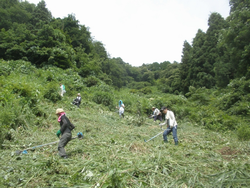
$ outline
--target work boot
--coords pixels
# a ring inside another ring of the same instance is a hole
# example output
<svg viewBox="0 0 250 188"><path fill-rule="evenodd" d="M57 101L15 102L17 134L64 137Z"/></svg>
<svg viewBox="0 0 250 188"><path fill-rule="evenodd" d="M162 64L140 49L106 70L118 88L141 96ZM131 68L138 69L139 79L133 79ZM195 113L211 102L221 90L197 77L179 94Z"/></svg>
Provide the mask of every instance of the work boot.
<svg viewBox="0 0 250 188"><path fill-rule="evenodd" d="M178 141L177 142L176 140L175 145L178 145Z"/></svg>

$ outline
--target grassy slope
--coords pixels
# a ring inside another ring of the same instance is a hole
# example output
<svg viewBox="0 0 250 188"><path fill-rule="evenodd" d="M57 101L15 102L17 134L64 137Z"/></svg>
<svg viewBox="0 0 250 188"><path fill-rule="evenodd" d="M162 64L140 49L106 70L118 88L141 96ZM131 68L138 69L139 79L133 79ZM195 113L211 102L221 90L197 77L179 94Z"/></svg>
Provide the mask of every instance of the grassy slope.
<svg viewBox="0 0 250 188"><path fill-rule="evenodd" d="M151 119L147 119L143 126L138 127L131 124L132 115L125 112L126 119L119 119L119 115L115 111L111 112L104 108L88 101L84 101L80 109L70 104L72 98L64 97L63 102L47 108L51 113L47 120L43 122L46 128L32 127L28 130L20 129L12 133L16 141L6 143L10 146L1 151L1 168L0 173L1 177L0 182L2 186L21 187L46 187L50 186L67 187L176 187L228 187L231 185L235 187L239 186L246 187L250 186L250 162L249 157L250 151L248 142L238 142L236 138L229 132L222 134L203 129L193 125L188 122L179 122L178 135L180 144L175 146L171 135L169 144L163 144L161 135L147 143L143 142L162 131L158 127ZM66 150L70 157L68 160L60 159L57 154L57 145L46 146L18 156L14 152L24 146L29 147L52 142L58 140L55 134L59 127L56 117L54 114L56 108L64 106L68 116L77 127L73 132L73 136L76 136L77 132L83 132L84 136L84 140L73 140L66 146Z"/></svg>

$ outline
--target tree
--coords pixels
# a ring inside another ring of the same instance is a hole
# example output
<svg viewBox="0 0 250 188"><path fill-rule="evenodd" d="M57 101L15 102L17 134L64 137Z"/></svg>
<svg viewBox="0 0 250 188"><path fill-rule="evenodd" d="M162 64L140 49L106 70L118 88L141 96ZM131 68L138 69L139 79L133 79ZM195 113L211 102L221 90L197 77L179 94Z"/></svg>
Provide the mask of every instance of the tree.
<svg viewBox="0 0 250 188"><path fill-rule="evenodd" d="M230 0L230 4L231 8L230 11L230 15L227 19L229 26L223 33L223 35L220 41L220 45L222 46L224 45L227 49L230 65L231 69L230 70L230 75L234 78L245 76L250 74L249 66L250 58L250 46L249 42L250 34L250 11L249 9L250 5L250 1L240 0ZM222 63L227 63L226 61Z"/></svg>
<svg viewBox="0 0 250 188"><path fill-rule="evenodd" d="M46 8L46 4L44 0L41 0L37 5L35 8L33 13L32 14L31 23L35 26L40 28L42 26L40 22L47 24L52 20L52 16L50 11Z"/></svg>
<svg viewBox="0 0 250 188"><path fill-rule="evenodd" d="M188 92L189 91L190 81L188 78L189 73L190 71L189 70L191 66L192 48L192 46L186 41L184 41L184 43L182 53L182 57L180 67L180 78L182 81L179 90L183 92L184 94Z"/></svg>

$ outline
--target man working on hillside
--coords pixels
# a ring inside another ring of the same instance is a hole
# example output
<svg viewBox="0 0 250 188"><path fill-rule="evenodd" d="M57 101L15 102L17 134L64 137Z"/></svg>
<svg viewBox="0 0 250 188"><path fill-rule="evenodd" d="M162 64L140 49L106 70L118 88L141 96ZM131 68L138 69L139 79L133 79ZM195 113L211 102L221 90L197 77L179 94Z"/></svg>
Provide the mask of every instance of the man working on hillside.
<svg viewBox="0 0 250 188"><path fill-rule="evenodd" d="M177 130L177 121L175 120L175 116L173 112L167 109L167 107L162 107L161 110L163 114L164 112L165 116L165 121L164 123L160 123L159 126L161 126L161 129L163 125L167 124L167 128L163 133L163 139L166 144L168 142L167 137L168 134L172 132L173 134L173 138L175 142L175 145L178 145Z"/></svg>
<svg viewBox="0 0 250 188"><path fill-rule="evenodd" d="M63 109L62 108L58 108L56 111L56 115L58 116L58 121L60 124L60 128L57 132L56 134L58 137L59 138L61 134L60 142L59 140L58 147L59 155L64 158L68 158L67 154L66 153L64 148L71 139L72 138L71 129L72 131L75 127L69 120L66 116L66 115Z"/></svg>
<svg viewBox="0 0 250 188"><path fill-rule="evenodd" d="M71 103L78 106L78 108L81 103L81 97L80 93L78 93L76 99L73 99L75 100Z"/></svg>
<svg viewBox="0 0 250 188"><path fill-rule="evenodd" d="M162 115L159 109L155 108L157 107L152 107L153 115L150 117L154 118L154 121L155 123L158 118L161 122L162 120Z"/></svg>

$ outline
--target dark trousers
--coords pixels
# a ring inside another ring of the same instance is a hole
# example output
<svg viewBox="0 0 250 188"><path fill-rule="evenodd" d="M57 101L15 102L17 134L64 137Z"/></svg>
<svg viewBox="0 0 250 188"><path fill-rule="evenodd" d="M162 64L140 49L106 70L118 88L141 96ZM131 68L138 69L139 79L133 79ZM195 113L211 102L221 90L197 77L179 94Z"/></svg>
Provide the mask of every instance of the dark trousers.
<svg viewBox="0 0 250 188"><path fill-rule="evenodd" d="M160 114L161 115L154 116L154 120L155 122L158 118L161 122L162 120L162 115Z"/></svg>
<svg viewBox="0 0 250 188"><path fill-rule="evenodd" d="M70 133L64 133L61 137L59 142L58 145L58 151L60 156L63 157L67 156L66 152L64 148L71 139L72 138L72 134Z"/></svg>

